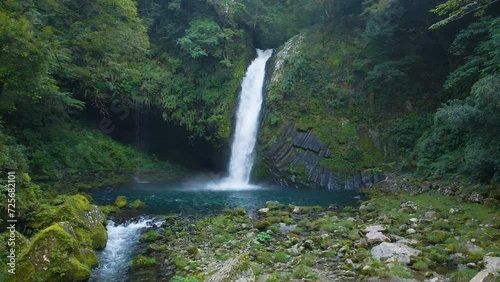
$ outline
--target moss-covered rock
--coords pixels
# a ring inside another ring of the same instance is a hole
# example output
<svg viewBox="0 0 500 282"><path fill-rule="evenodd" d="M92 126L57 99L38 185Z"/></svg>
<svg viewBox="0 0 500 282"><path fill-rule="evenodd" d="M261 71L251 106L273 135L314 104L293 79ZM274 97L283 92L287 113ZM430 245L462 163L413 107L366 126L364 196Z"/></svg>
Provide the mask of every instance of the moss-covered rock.
<svg viewBox="0 0 500 282"><path fill-rule="evenodd" d="M88 249L82 252L76 238L76 234L73 228L69 223L63 222L56 223L38 233L33 239L28 249L21 254L17 267L20 271L16 273L16 281L85 281L91 276L90 266L81 261L91 262L87 258L92 250Z"/></svg>
<svg viewBox="0 0 500 282"><path fill-rule="evenodd" d="M235 208L234 215L237 216L246 216L247 214L245 209L243 208L237 208L236 210Z"/></svg>
<svg viewBox="0 0 500 282"><path fill-rule="evenodd" d="M138 255L134 260L131 265L134 268L148 267L152 266L156 264L156 259L154 258L147 257L142 255Z"/></svg>
<svg viewBox="0 0 500 282"><path fill-rule="evenodd" d="M265 230L267 227L271 225L271 222L267 220L263 220L265 221L261 221L257 223L256 223L254 227L257 229L261 230Z"/></svg>
<svg viewBox="0 0 500 282"><path fill-rule="evenodd" d="M113 204L119 208L122 208L126 206L127 204L127 198L124 196L118 196Z"/></svg>
<svg viewBox="0 0 500 282"><path fill-rule="evenodd" d="M131 203L129 205L131 208L136 209L140 209L145 207L145 203L138 199L135 200ZM115 203L116 205L116 202Z"/></svg>
<svg viewBox="0 0 500 282"><path fill-rule="evenodd" d="M157 240L161 238L162 236L157 232L159 231L151 230L143 234L140 238L140 242L152 242Z"/></svg>
<svg viewBox="0 0 500 282"><path fill-rule="evenodd" d="M94 249L102 249L106 246L107 240L107 233L103 224L105 221L105 216L99 208L95 205L91 205L87 199L81 195L75 195L68 198L65 202L59 209L60 216L59 221L68 221L74 228L77 238L81 245L87 246Z"/></svg>
<svg viewBox="0 0 500 282"><path fill-rule="evenodd" d="M99 209L107 216L109 216L110 213L115 213L119 211L119 208L117 206L111 205L107 205L105 206L99 206Z"/></svg>

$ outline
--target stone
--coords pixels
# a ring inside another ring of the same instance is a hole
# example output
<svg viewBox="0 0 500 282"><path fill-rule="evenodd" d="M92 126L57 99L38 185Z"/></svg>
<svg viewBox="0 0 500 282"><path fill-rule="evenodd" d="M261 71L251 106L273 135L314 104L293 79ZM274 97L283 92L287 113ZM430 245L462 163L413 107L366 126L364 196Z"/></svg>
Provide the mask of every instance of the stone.
<svg viewBox="0 0 500 282"><path fill-rule="evenodd" d="M480 247L476 245L472 242L468 242L467 244L466 242L466 246L469 252L473 251L478 252L484 252L484 250Z"/></svg>
<svg viewBox="0 0 500 282"><path fill-rule="evenodd" d="M401 204L400 207L399 211L402 212L409 213L413 213L417 211L418 209L418 208L417 204L411 201L408 201Z"/></svg>
<svg viewBox="0 0 500 282"><path fill-rule="evenodd" d="M397 260L401 264L406 265L410 263L410 257L414 256L418 256L421 252L420 251L399 243L392 243L384 242L374 247L371 251L372 257L385 261L391 259L391 258Z"/></svg>
<svg viewBox="0 0 500 282"><path fill-rule="evenodd" d="M124 196L118 196L115 200L114 205L118 207L118 208L122 208L126 206L127 204L127 198Z"/></svg>
<svg viewBox="0 0 500 282"><path fill-rule="evenodd" d="M355 266L352 260L350 259L346 259L345 263L350 269L354 269L355 267Z"/></svg>
<svg viewBox="0 0 500 282"><path fill-rule="evenodd" d="M259 213L257 214L266 215L269 213L269 208L262 208L257 211Z"/></svg>
<svg viewBox="0 0 500 282"><path fill-rule="evenodd" d="M296 214L300 214L302 210L301 207L297 206L295 206L292 212L292 213Z"/></svg>
<svg viewBox="0 0 500 282"><path fill-rule="evenodd" d="M284 223L281 223L279 224L281 233L286 234L287 234L291 231L295 230L297 227L297 225L296 224L292 225L289 225L289 226Z"/></svg>
<svg viewBox="0 0 500 282"><path fill-rule="evenodd" d="M414 246L419 244L419 241L414 239L410 239L404 238L399 240L395 243L398 243L408 245L412 245Z"/></svg>
<svg viewBox="0 0 500 282"><path fill-rule="evenodd" d="M365 227L365 231L368 232L365 236L367 240L368 243L373 244L383 242L390 242L390 239L381 232L380 231L386 230L384 229L386 228L381 225L373 225Z"/></svg>
<svg viewBox="0 0 500 282"><path fill-rule="evenodd" d="M476 264L472 262L469 263L468 262L466 266L469 268L475 268L476 266Z"/></svg>
<svg viewBox="0 0 500 282"><path fill-rule="evenodd" d="M145 207L145 203L138 199L134 200L132 203L131 202L129 206L134 209L141 209Z"/></svg>
<svg viewBox="0 0 500 282"><path fill-rule="evenodd" d="M476 192L474 192L470 194L467 199L469 202L476 203L482 203L484 199L483 196L482 196Z"/></svg>
<svg viewBox="0 0 500 282"><path fill-rule="evenodd" d="M463 209L456 207L458 208L450 208L449 213L453 215L454 214L462 214L464 213Z"/></svg>
<svg viewBox="0 0 500 282"><path fill-rule="evenodd" d="M384 231L387 229L384 226L380 225L372 225L365 227L365 232L371 232Z"/></svg>
<svg viewBox="0 0 500 282"><path fill-rule="evenodd" d="M368 246L368 242L366 238L361 238L360 240L354 243L355 248L360 249L366 249Z"/></svg>
<svg viewBox="0 0 500 282"><path fill-rule="evenodd" d="M426 221L430 221L434 220L437 216L437 213L433 211L429 211L424 214L424 218Z"/></svg>
<svg viewBox="0 0 500 282"><path fill-rule="evenodd" d="M448 257L448 262L449 264L458 265L463 264L466 260L463 254L461 253L453 253L455 254L450 254Z"/></svg>
<svg viewBox="0 0 500 282"><path fill-rule="evenodd" d="M408 220L412 223L417 223L420 221L416 218L411 218Z"/></svg>
<svg viewBox="0 0 500 282"><path fill-rule="evenodd" d="M312 240L306 240L304 243L304 247L310 249L312 249L314 244Z"/></svg>
<svg viewBox="0 0 500 282"><path fill-rule="evenodd" d="M297 245L295 245L290 248L286 250L286 253L292 256L296 256L300 255L300 251L298 249Z"/></svg>
<svg viewBox="0 0 500 282"><path fill-rule="evenodd" d="M496 278L500 273L500 257L485 256L483 259L484 264L486 269L492 271Z"/></svg>
<svg viewBox="0 0 500 282"><path fill-rule="evenodd" d="M410 228L406 230L406 234L410 234L409 235L417 233L416 232L416 230L412 228Z"/></svg>
<svg viewBox="0 0 500 282"><path fill-rule="evenodd" d="M370 232L366 234L366 238L368 242L368 243L372 244L382 242L390 242L390 239L382 233L380 232Z"/></svg>
<svg viewBox="0 0 500 282"><path fill-rule="evenodd" d="M62 276L68 281L81 281L89 279L91 274L90 268L97 260L93 251L89 249L83 253L73 228L68 222L60 222L52 225L36 234L29 247L19 258L16 267L22 271L16 273L18 281L31 281L34 274L41 281L59 281ZM51 271L57 268L63 272L58 273Z"/></svg>
<svg viewBox="0 0 500 282"><path fill-rule="evenodd" d="M495 282L495 277L493 273L487 270L482 270L473 277L469 282Z"/></svg>
<svg viewBox="0 0 500 282"><path fill-rule="evenodd" d="M248 255L244 254L232 259L231 259L224 263L222 267L206 281L211 282L255 282L255 275L252 270L249 263Z"/></svg>

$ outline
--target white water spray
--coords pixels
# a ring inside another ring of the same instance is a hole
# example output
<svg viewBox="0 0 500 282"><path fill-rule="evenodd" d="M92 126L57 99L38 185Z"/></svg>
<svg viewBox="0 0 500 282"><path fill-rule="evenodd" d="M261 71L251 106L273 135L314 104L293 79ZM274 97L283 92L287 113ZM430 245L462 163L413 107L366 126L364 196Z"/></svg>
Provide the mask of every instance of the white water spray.
<svg viewBox="0 0 500 282"><path fill-rule="evenodd" d="M242 82L239 104L237 112L237 120L232 147L229 169L229 176L220 183L216 184L217 188L226 189L230 189L250 187L249 182L251 170L254 162L254 149L257 137L258 127L258 119L263 100L263 95L262 95L265 76L265 69L266 63L272 54L272 49L264 50L257 49L257 58L252 61Z"/></svg>
<svg viewBox="0 0 500 282"><path fill-rule="evenodd" d="M153 222L152 219L142 219L136 222L125 224L116 225L112 220L108 220L107 230L108 234L108 240L105 249L97 254L99 263L98 268L93 270L90 281L105 281L109 282L120 281L124 281L123 278L129 267L132 261L132 255L134 251L134 247L139 239L141 234L141 229L151 226ZM157 222L155 225L161 224L163 222Z"/></svg>

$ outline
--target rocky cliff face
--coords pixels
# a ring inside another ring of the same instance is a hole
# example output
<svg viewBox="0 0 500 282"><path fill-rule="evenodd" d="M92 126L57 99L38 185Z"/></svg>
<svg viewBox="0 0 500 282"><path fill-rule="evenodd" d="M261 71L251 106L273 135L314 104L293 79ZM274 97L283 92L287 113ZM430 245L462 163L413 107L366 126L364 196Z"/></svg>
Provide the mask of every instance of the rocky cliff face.
<svg viewBox="0 0 500 282"><path fill-rule="evenodd" d="M347 189L357 189L368 183L377 182L384 178L378 166L386 160L387 147L382 140L380 130L372 127L364 112L369 111L360 103L353 103L359 96L356 85L346 79L351 73L352 65L347 50L353 47L344 42L332 40L329 47L312 31L299 34L292 38L282 46L270 61L268 68L267 87L262 124L259 141L260 147L257 157L257 171L259 176L263 175L263 166L271 171L274 178L283 186L296 187L301 186L342 190Z"/></svg>
<svg viewBox="0 0 500 282"><path fill-rule="evenodd" d="M303 130L298 129L296 125L290 125L285 127L281 135L266 154L266 159L277 181L282 185L293 187L305 186L341 190L348 190L357 189L368 183L378 182L383 179L383 175L372 171L358 172L351 174L340 174L326 167L321 165L322 159L330 159L333 151L327 146L321 143L315 135L313 129Z"/></svg>

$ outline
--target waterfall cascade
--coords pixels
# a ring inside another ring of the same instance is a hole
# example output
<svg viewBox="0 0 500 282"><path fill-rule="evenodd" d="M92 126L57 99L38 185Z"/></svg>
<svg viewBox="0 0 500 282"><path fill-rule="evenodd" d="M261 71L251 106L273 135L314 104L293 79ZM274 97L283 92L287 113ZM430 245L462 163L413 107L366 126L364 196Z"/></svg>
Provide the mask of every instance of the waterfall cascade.
<svg viewBox="0 0 500 282"><path fill-rule="evenodd" d="M161 225L161 221L154 223L152 219L141 219L135 222L117 225L111 220L108 220L107 230L108 234L108 240L105 249L98 253L98 257L99 265L97 269L93 270L90 281L109 281L124 281L123 276L127 271L131 262L131 257L136 243L139 239L141 233L141 229L149 227L154 224L157 226Z"/></svg>
<svg viewBox="0 0 500 282"><path fill-rule="evenodd" d="M216 185L221 189L250 187L249 183L250 175L254 161L254 149L257 137L259 116L263 100L263 88L264 84L266 63L273 53L272 49L264 50L257 49L257 58L253 60L247 70L244 78L243 78L237 113L237 119L232 146L231 155L229 166L229 176Z"/></svg>

